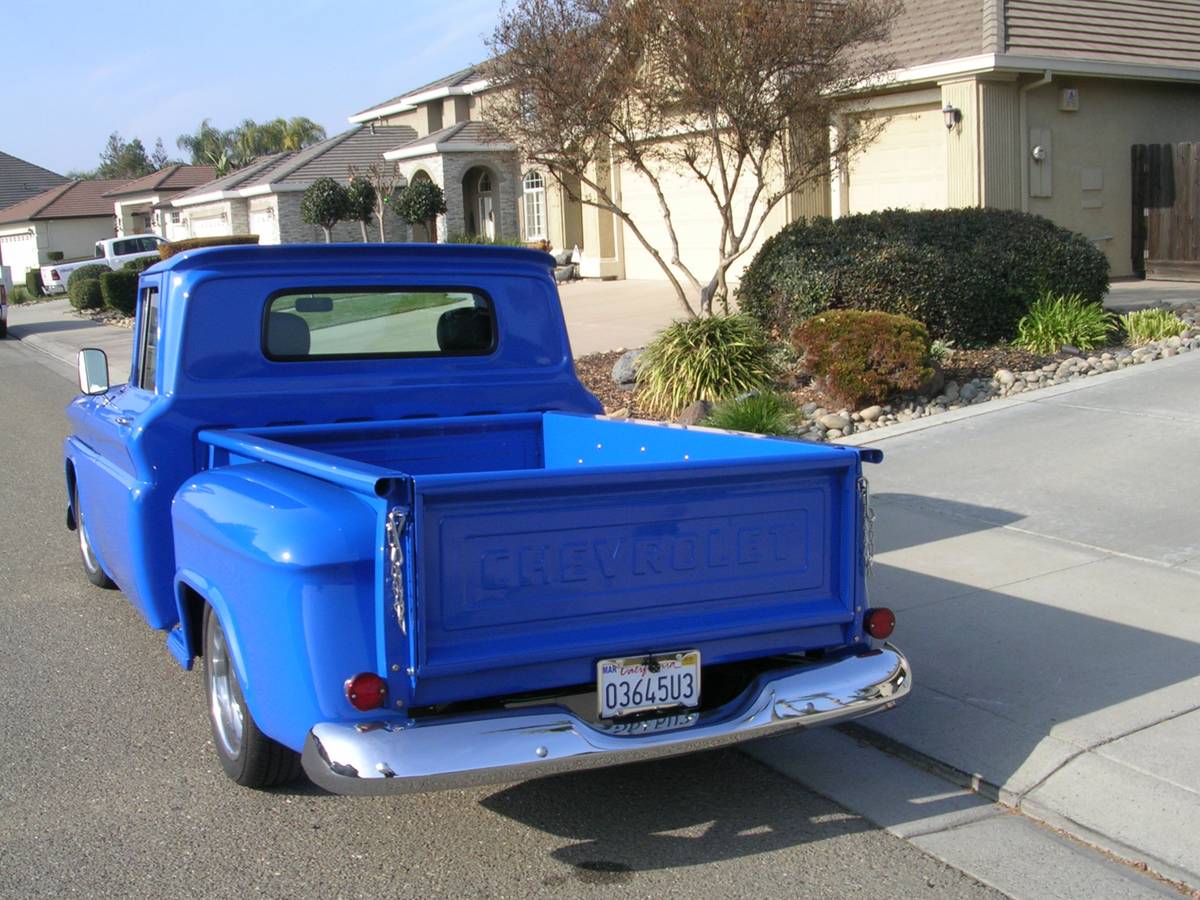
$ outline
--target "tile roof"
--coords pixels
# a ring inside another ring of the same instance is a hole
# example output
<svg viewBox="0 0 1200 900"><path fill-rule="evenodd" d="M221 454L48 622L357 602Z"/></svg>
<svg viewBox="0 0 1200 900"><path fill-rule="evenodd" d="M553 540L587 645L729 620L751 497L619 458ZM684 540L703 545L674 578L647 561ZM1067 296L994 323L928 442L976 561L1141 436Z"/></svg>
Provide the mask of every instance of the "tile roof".
<svg viewBox="0 0 1200 900"><path fill-rule="evenodd" d="M294 187L304 186L323 176L345 181L351 166L362 168L381 160L383 152L416 139L416 131L408 126L359 126L299 151L290 151L263 157L243 169L193 188L172 199L178 203L219 192L234 191L257 187L288 185Z"/></svg>
<svg viewBox="0 0 1200 900"><path fill-rule="evenodd" d="M117 197L138 194L185 190L213 180L216 173L215 167L178 164L174 164L134 180L115 190L108 192L106 196Z"/></svg>
<svg viewBox="0 0 1200 900"><path fill-rule="evenodd" d="M473 148L481 145L496 144L498 150L511 149L511 145L487 122L472 120L455 124L390 149L388 158L398 158L394 155L402 150L405 157L420 155L422 150L431 154L438 152L439 147L452 152L456 147Z"/></svg>
<svg viewBox="0 0 1200 900"><path fill-rule="evenodd" d="M472 65L451 74L415 88L395 97L373 105L355 114L352 118L363 116L376 110L404 103L408 98L442 88L456 87L479 80L482 76L482 70L480 66Z"/></svg>
<svg viewBox="0 0 1200 900"><path fill-rule="evenodd" d="M6 153L0 151L0 208L6 207L68 181L64 176Z"/></svg>
<svg viewBox="0 0 1200 900"><path fill-rule="evenodd" d="M104 194L129 182L125 180L77 180L58 186L0 211L0 224L29 221L114 215L113 201Z"/></svg>

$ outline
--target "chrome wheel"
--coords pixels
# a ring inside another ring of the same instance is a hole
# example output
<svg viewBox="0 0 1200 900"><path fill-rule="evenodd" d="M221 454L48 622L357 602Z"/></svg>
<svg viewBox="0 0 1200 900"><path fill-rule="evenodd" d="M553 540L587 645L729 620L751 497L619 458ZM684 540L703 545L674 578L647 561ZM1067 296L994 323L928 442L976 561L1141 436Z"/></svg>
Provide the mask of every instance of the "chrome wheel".
<svg viewBox="0 0 1200 900"><path fill-rule="evenodd" d="M207 646L205 651L208 661L207 669L210 706L210 713L214 728L214 734L224 754L231 758L237 758L241 752L245 723L245 715L237 686L237 679L222 628L213 618L213 626L207 630Z"/></svg>

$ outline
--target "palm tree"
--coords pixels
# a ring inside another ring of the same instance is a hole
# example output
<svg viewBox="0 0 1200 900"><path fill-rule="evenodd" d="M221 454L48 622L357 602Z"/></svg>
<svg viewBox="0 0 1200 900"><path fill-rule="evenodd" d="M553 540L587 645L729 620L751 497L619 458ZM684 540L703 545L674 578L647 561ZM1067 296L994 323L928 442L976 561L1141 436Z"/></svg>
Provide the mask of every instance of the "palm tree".
<svg viewBox="0 0 1200 900"><path fill-rule="evenodd" d="M326 138L326 133L324 128L306 117L297 116L285 121L281 119L276 121L284 123L284 131L281 149L286 150L298 150L316 143Z"/></svg>

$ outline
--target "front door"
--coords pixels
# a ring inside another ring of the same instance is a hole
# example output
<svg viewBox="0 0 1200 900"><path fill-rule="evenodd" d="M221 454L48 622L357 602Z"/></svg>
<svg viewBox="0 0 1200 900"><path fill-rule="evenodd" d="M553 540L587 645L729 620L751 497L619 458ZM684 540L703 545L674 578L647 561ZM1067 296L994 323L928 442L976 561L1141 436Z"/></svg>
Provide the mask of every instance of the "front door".
<svg viewBox="0 0 1200 900"><path fill-rule="evenodd" d="M495 240L495 222L492 187L489 174L486 170L480 176L478 188L478 210L479 234L490 240Z"/></svg>

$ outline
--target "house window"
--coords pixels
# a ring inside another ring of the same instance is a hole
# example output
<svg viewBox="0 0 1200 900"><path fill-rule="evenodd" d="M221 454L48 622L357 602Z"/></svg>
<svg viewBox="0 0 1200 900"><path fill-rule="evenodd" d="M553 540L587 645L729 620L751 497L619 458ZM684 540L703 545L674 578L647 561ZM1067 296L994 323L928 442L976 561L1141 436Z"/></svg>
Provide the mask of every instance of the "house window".
<svg viewBox="0 0 1200 900"><path fill-rule="evenodd" d="M171 211L171 224L181 224L181 211Z"/></svg>
<svg viewBox="0 0 1200 900"><path fill-rule="evenodd" d="M530 171L524 176L523 183L525 241L542 240L546 238L546 202L545 181L540 172Z"/></svg>

